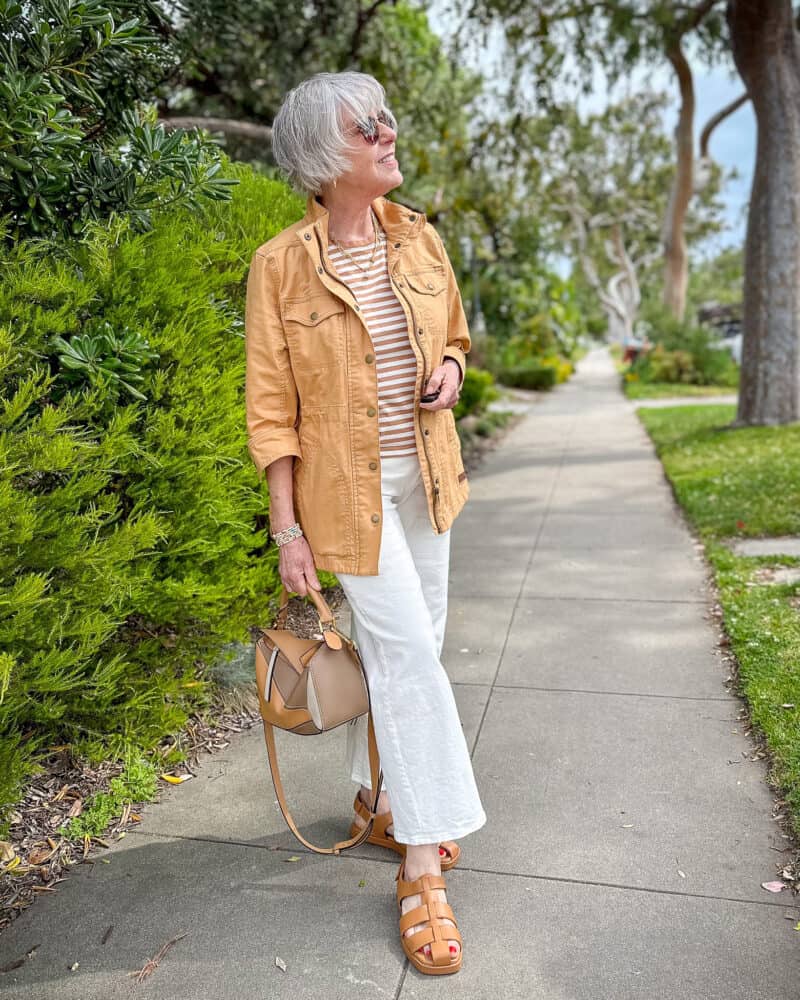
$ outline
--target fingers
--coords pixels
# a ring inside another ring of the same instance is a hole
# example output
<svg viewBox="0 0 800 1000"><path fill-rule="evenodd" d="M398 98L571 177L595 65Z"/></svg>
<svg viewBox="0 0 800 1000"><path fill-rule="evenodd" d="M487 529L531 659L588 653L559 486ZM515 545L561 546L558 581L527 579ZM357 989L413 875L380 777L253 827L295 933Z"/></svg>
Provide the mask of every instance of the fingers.
<svg viewBox="0 0 800 1000"><path fill-rule="evenodd" d="M423 389L423 394L434 392L441 386L441 390L437 399L429 403L420 403L420 407L430 410L435 410L451 408L458 402L460 391L458 383L458 374L452 370L456 366L448 364L443 364L434 369Z"/></svg>
<svg viewBox="0 0 800 1000"><path fill-rule="evenodd" d="M306 596L309 587L319 592L321 588L310 547L304 537L300 537L281 547L279 558L279 574L286 589L301 596Z"/></svg>
<svg viewBox="0 0 800 1000"><path fill-rule="evenodd" d="M441 390L437 399L429 403L420 402L420 407L430 410L438 410L448 408L452 408L458 401L460 393L456 380L449 376L449 372L445 368L445 376L434 383L434 375L441 369L437 369L431 376L423 392L433 392L439 383L441 386Z"/></svg>

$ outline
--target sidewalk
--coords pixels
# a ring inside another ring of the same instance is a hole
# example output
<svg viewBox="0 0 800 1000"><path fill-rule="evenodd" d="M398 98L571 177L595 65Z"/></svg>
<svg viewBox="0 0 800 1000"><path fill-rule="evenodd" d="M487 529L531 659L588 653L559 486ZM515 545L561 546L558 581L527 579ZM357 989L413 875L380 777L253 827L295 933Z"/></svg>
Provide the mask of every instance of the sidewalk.
<svg viewBox="0 0 800 1000"><path fill-rule="evenodd" d="M0 975L0 997L21 1000L112 1000L133 995L147 1000L317 1000L436 997L501 1000L796 1000L800 987L800 906L786 892L771 896L759 884L772 880L785 843L773 821L765 761L750 761L736 697L728 694L707 611L704 569L649 443L603 350L584 357L576 377L535 406L471 478L471 499L454 525L449 618L445 652L489 822L462 843L462 863L448 875L449 895L465 940L464 969L453 977L424 977L408 966L400 947L394 898L395 855L370 846L334 859L306 853L287 831L275 803L260 730L244 734L226 752L209 759L199 775L146 810L143 823L105 855L111 863L79 866L57 893L40 900L0 938L0 967L40 945L21 969ZM294 812L313 840L330 842L346 830L354 790L343 771L344 735L279 741ZM129 976L181 932L187 932L141 985Z"/></svg>

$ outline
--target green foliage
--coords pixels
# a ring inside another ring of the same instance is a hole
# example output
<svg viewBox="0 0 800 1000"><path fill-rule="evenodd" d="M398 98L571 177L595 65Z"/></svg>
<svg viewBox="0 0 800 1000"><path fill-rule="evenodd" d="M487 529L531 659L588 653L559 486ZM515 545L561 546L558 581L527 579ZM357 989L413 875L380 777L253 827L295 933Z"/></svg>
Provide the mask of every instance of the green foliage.
<svg viewBox="0 0 800 1000"><path fill-rule="evenodd" d="M690 271L687 298L687 312L692 313L702 306L712 303L718 303L722 305L734 305L742 302L744 276L743 271L743 247L733 247L721 251L710 258L694 261Z"/></svg>
<svg viewBox="0 0 800 1000"><path fill-rule="evenodd" d="M548 390L554 387L557 381L557 368L553 365L546 365L535 361L500 369L498 375L500 382L504 385L536 390Z"/></svg>
<svg viewBox="0 0 800 1000"><path fill-rule="evenodd" d="M784 789L796 832L800 834L800 646L800 584L770 583L770 574L777 566L799 563L787 557L740 557L718 541L729 536L800 535L800 425L732 429L729 424L736 411L732 406L684 406L675 408L639 410L639 416L652 437L677 496L689 518L706 542L706 552L715 570L727 630L739 664L739 677L755 723L765 733L772 756L772 778Z"/></svg>
<svg viewBox="0 0 800 1000"><path fill-rule="evenodd" d="M52 343L59 352L58 359L62 384L67 387L84 384L102 391L107 403L114 408L125 397L144 401L147 397L135 386L143 384L145 376L143 367L158 357L138 331L133 331L126 328L120 332L115 331L107 321L97 324L97 332L88 331L76 335L69 341L57 336Z"/></svg>
<svg viewBox="0 0 800 1000"><path fill-rule="evenodd" d="M86 836L100 836L112 820L121 814L126 804L149 801L155 797L158 781L153 764L129 749L125 757L124 771L109 782L109 791L95 793L85 805L80 815L71 819L59 829L60 833L71 839L79 840Z"/></svg>
<svg viewBox="0 0 800 1000"><path fill-rule="evenodd" d="M491 373L481 369L468 367L465 372L459 400L453 410L455 419L458 420L469 414L482 414L490 402L499 397L499 393L494 385L494 379Z"/></svg>
<svg viewBox="0 0 800 1000"><path fill-rule="evenodd" d="M265 505L245 443L243 311L246 272L253 249L302 214L302 203L282 185L232 165L227 175L238 182L230 205L209 204L199 215L180 209L160 216L150 233L133 233L122 221L53 256L34 240L0 252L4 279L0 289L0 716L0 810L12 802L25 768L48 742L85 741L115 756L132 744L146 750L184 723L188 713L207 698L208 682L203 670L227 641L242 641L248 626L260 620L278 585L275 549L264 550ZM102 355L96 370L64 367L62 359L105 330L105 344L124 342L124 376L114 380L113 354ZM128 381L139 395L123 390Z"/></svg>
<svg viewBox="0 0 800 1000"><path fill-rule="evenodd" d="M650 351L642 353L631 366L630 373L639 381L646 383L670 382L697 385L716 385L734 388L738 385L739 371L727 348L717 346L715 334L707 328L678 320L666 313L660 305L651 305L640 327L655 346Z"/></svg>
<svg viewBox="0 0 800 1000"><path fill-rule="evenodd" d="M218 175L221 166L217 144L207 137L178 130L168 133L154 124L154 113L140 111L141 103L177 58L170 45L171 25L153 0L86 0L79 4L58 0L29 4L0 0L0 212L9 218L9 238L79 234L90 220L104 220L114 212L128 215L136 229L148 229L153 209L178 204L197 206L201 199L228 200L231 180Z"/></svg>

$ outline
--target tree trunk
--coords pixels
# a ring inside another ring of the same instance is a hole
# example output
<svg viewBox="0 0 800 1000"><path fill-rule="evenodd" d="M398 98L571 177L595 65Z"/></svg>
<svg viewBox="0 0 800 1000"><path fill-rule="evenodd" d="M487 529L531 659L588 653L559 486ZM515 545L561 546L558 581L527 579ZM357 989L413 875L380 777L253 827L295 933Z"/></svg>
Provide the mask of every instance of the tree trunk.
<svg viewBox="0 0 800 1000"><path fill-rule="evenodd" d="M737 425L774 425L796 421L800 413L800 372L798 366L800 337L800 40L794 24L791 0L730 0L727 12L734 60L750 94L757 122L758 137L745 249L742 370Z"/></svg>
<svg viewBox="0 0 800 1000"><path fill-rule="evenodd" d="M684 232L686 218L693 190L694 145L693 128L695 109L695 96L691 69L678 43L667 51L667 55L675 71L679 84L681 103L678 122L675 130L676 152L676 171L665 216L662 236L664 249L663 302L676 318L682 319L685 312L688 281L688 263L686 242Z"/></svg>

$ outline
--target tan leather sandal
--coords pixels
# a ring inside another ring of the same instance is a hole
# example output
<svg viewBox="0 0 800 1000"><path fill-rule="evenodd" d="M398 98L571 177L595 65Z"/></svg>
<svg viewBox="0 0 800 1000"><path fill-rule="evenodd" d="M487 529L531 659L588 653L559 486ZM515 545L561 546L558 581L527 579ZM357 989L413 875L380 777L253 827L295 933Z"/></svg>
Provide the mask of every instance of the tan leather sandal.
<svg viewBox="0 0 800 1000"><path fill-rule="evenodd" d="M392 850L404 857L406 853L406 845L396 841L391 833L386 833L386 828L394 823L391 811L386 812L376 815L371 833L366 839L366 843L375 844ZM441 869L445 871L454 868L460 857L460 847L454 841L443 841L440 845L447 853L448 857L440 856ZM357 791L353 806L354 810L365 822L369 821L370 813ZM351 825L350 832L351 837L355 836L361 828L354 821Z"/></svg>
<svg viewBox="0 0 800 1000"><path fill-rule="evenodd" d="M400 908L400 926L401 942L404 952L416 969L424 974L443 975L457 972L461 969L463 949L462 940L451 906L434 896L432 890L446 888L444 877L433 875L424 875L412 881L403 880L405 858L397 874L397 901ZM422 904L402 913L402 900L409 896L421 894ZM450 951L450 941L456 941L459 946L457 955L453 956ZM406 937L406 931L416 925L425 925L422 929ZM430 945L431 957L427 958L420 950ZM453 925L446 923L444 918L452 920Z"/></svg>

